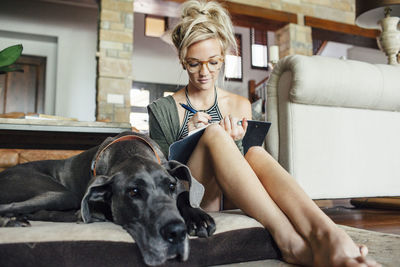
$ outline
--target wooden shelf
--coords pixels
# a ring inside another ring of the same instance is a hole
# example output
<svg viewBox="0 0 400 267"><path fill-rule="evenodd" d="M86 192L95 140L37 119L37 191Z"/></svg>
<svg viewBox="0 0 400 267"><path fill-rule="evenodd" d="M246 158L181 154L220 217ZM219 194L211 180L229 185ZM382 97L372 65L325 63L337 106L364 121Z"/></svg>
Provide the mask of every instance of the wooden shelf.
<svg viewBox="0 0 400 267"><path fill-rule="evenodd" d="M360 36L374 39L378 36L380 35L380 31L361 28L355 25L347 24L334 21L317 18L309 16L304 17L305 21L305 25L314 28L342 33L347 34Z"/></svg>

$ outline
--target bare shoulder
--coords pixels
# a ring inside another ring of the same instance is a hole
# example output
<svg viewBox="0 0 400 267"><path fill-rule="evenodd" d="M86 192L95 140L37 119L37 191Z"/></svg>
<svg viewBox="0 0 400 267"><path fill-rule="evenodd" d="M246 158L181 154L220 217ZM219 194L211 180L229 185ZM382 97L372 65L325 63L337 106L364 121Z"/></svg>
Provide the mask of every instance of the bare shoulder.
<svg viewBox="0 0 400 267"><path fill-rule="evenodd" d="M185 88L182 88L180 89L174 93L173 92L172 96L177 103L181 103L179 102L185 103L186 101L185 92Z"/></svg>
<svg viewBox="0 0 400 267"><path fill-rule="evenodd" d="M184 109L179 106L179 103L186 103L185 88L181 88L181 89L175 92L172 96L175 101L178 110L178 114L180 123L182 123L184 115Z"/></svg>
<svg viewBox="0 0 400 267"><path fill-rule="evenodd" d="M245 117L249 119L251 118L251 105L250 101L246 98L242 96L238 95L222 89L218 89L218 96L219 106L224 117L225 116L230 114L236 117Z"/></svg>

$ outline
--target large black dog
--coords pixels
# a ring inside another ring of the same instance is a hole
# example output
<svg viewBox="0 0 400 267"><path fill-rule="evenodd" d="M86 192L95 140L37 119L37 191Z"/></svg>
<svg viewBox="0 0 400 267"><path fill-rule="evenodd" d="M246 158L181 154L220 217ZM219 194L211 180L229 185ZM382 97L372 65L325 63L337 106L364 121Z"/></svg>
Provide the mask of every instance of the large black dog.
<svg viewBox="0 0 400 267"><path fill-rule="evenodd" d="M5 226L26 226L30 223L25 220L76 221L93 222L108 220L120 225L130 234L137 243L147 265L158 265L171 258L187 259L189 252L187 233L203 237L212 235L215 230L214 219L197 207L203 193L196 188L197 198L192 189L200 184L193 179L187 166L175 161L167 161L156 143L145 135L129 132L125 132L113 138L108 138L99 146L65 160L52 160L31 162L15 166L0 173L0 222Z"/></svg>

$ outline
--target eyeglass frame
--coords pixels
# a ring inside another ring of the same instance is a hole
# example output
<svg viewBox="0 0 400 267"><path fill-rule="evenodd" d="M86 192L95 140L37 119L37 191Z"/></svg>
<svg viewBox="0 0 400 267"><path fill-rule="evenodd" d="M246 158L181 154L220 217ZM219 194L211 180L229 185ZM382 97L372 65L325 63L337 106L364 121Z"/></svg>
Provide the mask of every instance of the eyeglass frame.
<svg viewBox="0 0 400 267"><path fill-rule="evenodd" d="M185 58L185 61L183 63L184 67L191 73L194 73L201 70L202 66L205 64L209 72L214 72L220 70L222 66L222 63L219 69L218 69L211 71L209 65L210 61L214 60L218 60L219 62L224 63L224 58L221 56L216 56L208 60L205 61L201 61L196 59L192 60L201 64L199 69L194 71L190 71L189 68L194 68L186 65L189 65L188 61Z"/></svg>

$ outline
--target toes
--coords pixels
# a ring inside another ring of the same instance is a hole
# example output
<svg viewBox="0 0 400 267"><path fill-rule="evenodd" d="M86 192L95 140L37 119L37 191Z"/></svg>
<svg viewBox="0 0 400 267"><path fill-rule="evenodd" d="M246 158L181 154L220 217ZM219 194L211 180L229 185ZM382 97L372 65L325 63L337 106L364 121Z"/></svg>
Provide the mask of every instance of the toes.
<svg viewBox="0 0 400 267"><path fill-rule="evenodd" d="M359 248L361 256L365 257L365 255L366 257L368 253L368 249L367 246L363 245L359 245Z"/></svg>
<svg viewBox="0 0 400 267"><path fill-rule="evenodd" d="M204 238L205 237L208 237L212 235L215 232L216 228L215 223L212 217L209 215L205 213L201 215L201 223L198 225L197 225L200 230L201 228L202 233L200 234L204 234ZM203 237L202 235L201 237ZM203 232L204 230L204 233ZM199 236L200 238L200 235Z"/></svg>
<svg viewBox="0 0 400 267"><path fill-rule="evenodd" d="M208 229L209 227L208 223L210 223L203 217L205 216L199 216L199 219L197 220L196 227L196 235L199 237L208 237L209 235L209 233Z"/></svg>
<svg viewBox="0 0 400 267"><path fill-rule="evenodd" d="M208 236L209 236L213 235L216 230L216 226L215 223L210 224L207 228Z"/></svg>
<svg viewBox="0 0 400 267"><path fill-rule="evenodd" d="M191 221L192 222L188 222L186 223L187 229L187 231L190 236L195 236L196 234L196 227L195 223Z"/></svg>
<svg viewBox="0 0 400 267"><path fill-rule="evenodd" d="M4 226L7 227L27 227L31 226L29 222L29 221L24 218L20 217L11 217Z"/></svg>
<svg viewBox="0 0 400 267"><path fill-rule="evenodd" d="M187 214L187 216L184 216L187 228L187 231L189 235L193 236L204 237L208 237L210 236L215 232L216 228L215 223L212 217L203 211L199 209L193 209L191 213Z"/></svg>
<svg viewBox="0 0 400 267"><path fill-rule="evenodd" d="M357 261L360 265L361 263L361 266L376 267L381 267L381 264L377 263L375 260L364 258L366 257L360 256L354 259Z"/></svg>
<svg viewBox="0 0 400 267"><path fill-rule="evenodd" d="M198 228L196 233L198 237L208 237L208 233L206 228L205 227L202 227Z"/></svg>

